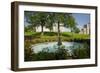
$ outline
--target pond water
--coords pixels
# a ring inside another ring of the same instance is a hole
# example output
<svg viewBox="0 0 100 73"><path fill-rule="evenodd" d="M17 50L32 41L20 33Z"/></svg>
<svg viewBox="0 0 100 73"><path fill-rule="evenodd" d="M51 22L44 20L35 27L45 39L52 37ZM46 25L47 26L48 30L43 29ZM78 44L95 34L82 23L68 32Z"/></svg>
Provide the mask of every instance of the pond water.
<svg viewBox="0 0 100 73"><path fill-rule="evenodd" d="M55 52L59 47L64 49L69 50L67 51L71 53L71 50L74 49L81 47L85 44L81 43L75 42L62 42L62 45L60 46L57 45L57 42L47 42L43 43L39 43L34 45L32 45L32 51L33 49L34 53L37 53L44 50L44 51Z"/></svg>

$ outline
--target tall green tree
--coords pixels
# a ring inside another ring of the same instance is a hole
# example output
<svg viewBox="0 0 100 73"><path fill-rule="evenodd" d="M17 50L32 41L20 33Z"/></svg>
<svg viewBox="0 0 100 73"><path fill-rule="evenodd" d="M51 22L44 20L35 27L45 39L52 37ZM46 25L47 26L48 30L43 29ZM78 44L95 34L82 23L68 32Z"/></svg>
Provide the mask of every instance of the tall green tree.
<svg viewBox="0 0 100 73"><path fill-rule="evenodd" d="M66 22L67 21L65 25L66 25L68 29L68 26L70 28L72 33L72 38L74 34L75 29L76 31L76 26L77 24L75 19L70 12L66 17L67 17L66 20L67 18ZM74 39L73 38L73 40L74 40Z"/></svg>
<svg viewBox="0 0 100 73"><path fill-rule="evenodd" d="M55 23L57 23L58 29L58 44L59 46L62 45L60 33L60 26L61 24L65 24L67 22L66 19L67 14L63 13L55 13L54 15Z"/></svg>
<svg viewBox="0 0 100 73"><path fill-rule="evenodd" d="M75 27L76 27L77 24L75 19L70 12L67 16L67 24L66 22L67 26L68 27L72 30L70 31L73 32Z"/></svg>
<svg viewBox="0 0 100 73"><path fill-rule="evenodd" d="M55 21L54 16L56 14L52 13L48 13L46 24L46 29L47 27L50 31L51 32L52 32Z"/></svg>
<svg viewBox="0 0 100 73"><path fill-rule="evenodd" d="M30 25L34 23L31 21L30 20L30 19L33 14L33 12L27 11L25 11L24 14L24 20L25 26L24 24L25 30L25 32L29 31L32 30L30 31L35 31L35 29L33 25Z"/></svg>
<svg viewBox="0 0 100 73"><path fill-rule="evenodd" d="M30 20L33 26L36 27L41 26L41 35L43 35L43 31L45 31L43 29L46 24L47 19L47 15L49 14L42 12L37 12L33 14L30 18Z"/></svg>

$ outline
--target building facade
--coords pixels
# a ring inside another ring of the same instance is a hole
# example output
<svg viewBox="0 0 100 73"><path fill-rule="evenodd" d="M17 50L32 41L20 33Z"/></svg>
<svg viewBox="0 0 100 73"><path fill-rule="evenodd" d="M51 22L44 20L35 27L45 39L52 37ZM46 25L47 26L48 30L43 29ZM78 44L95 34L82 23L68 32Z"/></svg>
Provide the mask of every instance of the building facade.
<svg viewBox="0 0 100 73"><path fill-rule="evenodd" d="M80 31L80 34L90 34L90 23L87 24L86 23Z"/></svg>
<svg viewBox="0 0 100 73"><path fill-rule="evenodd" d="M70 29L64 26L64 24L60 24L60 32L70 32ZM53 27L52 32L57 32L58 30L58 24L56 22ZM41 32L41 26L37 26L39 27L36 27L36 32ZM50 32L50 30L44 26L43 29L44 32Z"/></svg>

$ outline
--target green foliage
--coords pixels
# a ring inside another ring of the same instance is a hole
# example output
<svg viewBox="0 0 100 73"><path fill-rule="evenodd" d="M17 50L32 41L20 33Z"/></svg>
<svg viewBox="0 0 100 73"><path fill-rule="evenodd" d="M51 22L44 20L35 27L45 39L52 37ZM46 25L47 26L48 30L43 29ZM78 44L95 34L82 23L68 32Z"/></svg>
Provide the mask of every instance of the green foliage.
<svg viewBox="0 0 100 73"><path fill-rule="evenodd" d="M57 35L57 32L51 32L47 33L49 32L44 32L44 36L53 36Z"/></svg>
<svg viewBox="0 0 100 73"><path fill-rule="evenodd" d="M41 31L42 33L41 34L43 35L43 27L46 26L47 16L49 14L42 12L35 12L30 18L30 23L34 26L32 27L36 27L41 26Z"/></svg>
<svg viewBox="0 0 100 73"><path fill-rule="evenodd" d="M66 21L65 22L66 17L64 17L68 14L66 13L54 13L54 17L55 23L59 23L57 22L61 23L65 23Z"/></svg>
<svg viewBox="0 0 100 73"><path fill-rule="evenodd" d="M59 46L56 52L55 51L55 56L57 57L54 57L58 60L63 59L67 59L68 57L68 50L65 49L65 46Z"/></svg>
<svg viewBox="0 0 100 73"><path fill-rule="evenodd" d="M72 49L73 54L73 58L78 59L90 58L90 49L89 44L85 43L84 44L83 46L79 46L78 48Z"/></svg>
<svg viewBox="0 0 100 73"><path fill-rule="evenodd" d="M36 30L36 28L32 25L26 25L28 26L24 26L24 32L35 32Z"/></svg>
<svg viewBox="0 0 100 73"><path fill-rule="evenodd" d="M50 52L48 47L47 48L43 48L43 50L37 53L34 53L33 51L31 55L28 55L29 53L27 54L27 53L25 53L25 61L41 61L41 60L61 60L61 59L67 59L68 58L68 54L67 53L68 53L67 50L64 49L66 47L62 46L58 48L54 48L54 49L57 49L57 51L54 52ZM25 52L26 52L26 51ZM31 57L30 57L31 56Z"/></svg>
<svg viewBox="0 0 100 73"><path fill-rule="evenodd" d="M85 44L81 45L76 45L75 43L72 47L71 45L71 52L68 52L68 49L65 49L65 46L62 45L57 48L55 47L53 47L54 51L50 51L50 48L48 47L42 49L42 51L37 52L39 53L34 53L34 51L31 51L33 50L29 47L30 45L28 44L31 44L27 42L28 45L25 45L25 61L34 61L49 60L56 60L71 59L83 59L90 58L90 48L88 43L86 42L82 42Z"/></svg>
<svg viewBox="0 0 100 73"><path fill-rule="evenodd" d="M29 42L25 42L25 46L24 53L24 60L27 61L31 61L32 60L32 56L33 52L31 48L31 43Z"/></svg>
<svg viewBox="0 0 100 73"><path fill-rule="evenodd" d="M71 15L73 14L68 14L66 20L67 21L65 25L66 26L67 24L67 27L71 28L71 29L75 27L77 23L76 24L75 18Z"/></svg>
<svg viewBox="0 0 100 73"><path fill-rule="evenodd" d="M79 33L80 31L80 29L76 27L73 28L74 32L73 30L74 33Z"/></svg>
<svg viewBox="0 0 100 73"><path fill-rule="evenodd" d="M48 13L46 24L46 29L47 27L50 31L51 32L53 28L55 21L54 17L54 13Z"/></svg>
<svg viewBox="0 0 100 73"><path fill-rule="evenodd" d="M71 37L71 31L70 33L68 32L65 32L61 33L61 35L67 37Z"/></svg>
<svg viewBox="0 0 100 73"><path fill-rule="evenodd" d="M42 60L51 60L55 59L54 53L50 52L44 50L43 52L43 50L35 54L36 58L36 59L33 60L39 60L37 61ZM48 49L47 47L46 49Z"/></svg>

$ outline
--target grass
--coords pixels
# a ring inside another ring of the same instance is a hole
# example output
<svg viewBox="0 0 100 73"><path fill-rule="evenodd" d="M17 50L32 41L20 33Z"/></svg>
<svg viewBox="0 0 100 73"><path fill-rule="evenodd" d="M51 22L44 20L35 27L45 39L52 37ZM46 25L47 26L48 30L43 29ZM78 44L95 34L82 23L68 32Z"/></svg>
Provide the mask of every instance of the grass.
<svg viewBox="0 0 100 73"><path fill-rule="evenodd" d="M58 39L57 36L58 38L57 32L44 32L44 36L43 34L42 36L40 32L25 32L25 41L31 41L32 44L40 43L47 42L51 42L59 40ZM81 34L75 33L74 34L71 32L64 32L60 33L61 37L60 35L62 41L74 41L72 40L77 41L79 41L86 40L90 38L89 35L85 34Z"/></svg>
<svg viewBox="0 0 100 73"><path fill-rule="evenodd" d="M23 33L27 36L30 35L30 36L34 34L34 33L38 33L36 32L27 32Z"/></svg>
<svg viewBox="0 0 100 73"><path fill-rule="evenodd" d="M24 36L30 36L34 35L34 36L38 34L40 35L40 32L33 32L29 31L31 32L27 32L23 33L26 35Z"/></svg>
<svg viewBox="0 0 100 73"><path fill-rule="evenodd" d="M89 35L87 34L82 34L74 33L74 34L71 32L64 32L63 31L62 36L66 36L76 38L80 38L78 39L82 38L85 39L89 39Z"/></svg>

